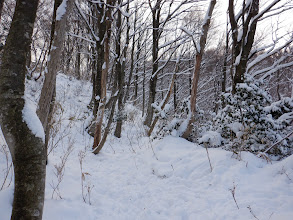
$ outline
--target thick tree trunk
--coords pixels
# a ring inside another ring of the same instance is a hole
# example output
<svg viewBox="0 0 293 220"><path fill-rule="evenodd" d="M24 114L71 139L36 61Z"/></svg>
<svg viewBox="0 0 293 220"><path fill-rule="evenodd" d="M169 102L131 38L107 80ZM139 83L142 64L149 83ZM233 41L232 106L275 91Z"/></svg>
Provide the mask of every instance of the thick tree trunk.
<svg viewBox="0 0 293 220"><path fill-rule="evenodd" d="M196 56L196 58L193 76L192 83L191 95L190 100L190 113L189 117L188 125L185 131L182 136L183 138L188 139L192 131L193 123L195 122L196 110L196 105L197 91L199 79L200 69L202 58L203 53L198 53Z"/></svg>
<svg viewBox="0 0 293 220"><path fill-rule="evenodd" d="M118 109L117 122L115 130L114 135L119 138L121 137L123 119L124 115L124 106L123 99L124 95L125 65L126 67L125 61L127 56L127 52L129 41L130 35L129 37L130 26L129 21L129 17L127 17L126 20L127 25L126 36L126 43L123 49L123 53L119 56L119 60L116 67L118 84L119 91L118 94ZM117 43L116 54L120 54L121 52L120 50L122 25L121 24L121 12L119 9L118 13L117 26L118 31L119 29L117 36ZM126 13L129 13L129 0L128 1L127 6ZM119 0L117 4L121 5L121 0Z"/></svg>
<svg viewBox="0 0 293 220"><path fill-rule="evenodd" d="M39 106L37 112L38 115L42 123L44 128L46 128L48 120L48 117L50 113L50 106L52 102L56 85L56 77L57 73L60 68L60 59L62 51L65 38L65 34L67 15L69 14L72 7L73 0L67 0L66 6L66 11L64 15L59 19L61 20L56 20L55 27L55 31L51 50L49 55L51 59L48 61L47 68L48 71L46 75L39 102ZM56 0L59 5L61 0Z"/></svg>
<svg viewBox="0 0 293 220"><path fill-rule="evenodd" d="M106 22L104 18L104 5L102 4L97 4L95 9L94 7L93 12L93 13L97 18L96 28L98 32L99 41L96 41L96 70L94 74L96 74L95 77L95 84L93 87L94 99L94 103L93 114L96 118L100 102L102 90L101 89L102 77L103 65L105 61L104 60L104 52L105 50L103 40L105 36L106 32Z"/></svg>
<svg viewBox="0 0 293 220"><path fill-rule="evenodd" d="M64 42L65 38L66 23L67 17L71 10L73 2L73 0L63 0L63 1L67 1L66 4L66 10L65 14L61 17L53 17L52 28L55 31L52 31L53 37L51 35L51 41L50 45L51 45L49 56L50 58L47 64L47 68L48 72L47 72L41 93L37 113L45 130L46 137L45 144L46 149L48 148L48 144L51 124L50 126L53 111L54 107L55 96L56 90L56 76L59 69L60 71L60 60ZM62 2L61 0L55 0L54 8L56 11ZM55 11L54 15L58 14Z"/></svg>
<svg viewBox="0 0 293 220"><path fill-rule="evenodd" d="M114 135L115 136L119 138L121 137L122 122L122 118L123 112L122 114L123 106L122 108L123 88L123 83L124 79L122 67L122 61L124 54L122 56L121 51L121 33L122 29L121 24L121 12L119 9L118 11L117 19L116 24L116 31L117 29L116 38L116 57L117 55L115 71L116 69L116 77L118 85L118 106L117 121L115 130ZM121 0L118 0L118 4L120 8L121 6Z"/></svg>
<svg viewBox="0 0 293 220"><path fill-rule="evenodd" d="M45 159L46 161L44 144L41 138L35 136L26 123L23 118L23 110L25 102L24 98L26 66L27 56L30 46L34 23L38 4L38 0L32 0L23 4L23 0L17 0L15 11L4 49L2 60L0 79L0 122L4 136L10 150L14 166L15 180L15 186L12 215L11 220L17 220L26 219L41 220L43 211L45 183L45 174L46 170Z"/></svg>
<svg viewBox="0 0 293 220"><path fill-rule="evenodd" d="M155 101L156 93L157 78L158 62L159 42L159 38L160 12L160 1L158 1L155 7L152 11L153 23L153 35L152 56L153 65L152 70L152 75L150 79L149 94L149 98L147 108L147 112L144 124L150 127L152 122L153 114L153 109L152 105Z"/></svg>
<svg viewBox="0 0 293 220"><path fill-rule="evenodd" d="M98 154L103 147L106 141L108 134L109 134L111 125L113 120L115 109L116 104L117 100L117 96L116 95L113 99L112 103L111 110L108 122L107 121L107 126L105 128L103 136L101 139L100 143L99 143L94 151L95 154Z"/></svg>
<svg viewBox="0 0 293 220"><path fill-rule="evenodd" d="M101 141L102 133L102 126L105 109L106 99L106 91L107 79L107 75L109 68L110 48L111 26L112 21L111 10L111 6L113 6L115 1L113 0L108 0L105 15L106 29L104 39L104 62L102 67L101 82L101 93L98 111L97 117L97 121L94 138L93 151L94 154L98 154L102 147L99 145Z"/></svg>
<svg viewBox="0 0 293 220"><path fill-rule="evenodd" d="M188 139L192 131L193 123L195 122L196 110L197 89L199 80L201 63L205 48L206 44L207 36L214 7L216 3L216 0L211 0L207 12L206 16L207 18L205 22L202 27L202 33L200 37L199 48L197 48L197 52L195 62L194 72L193 74L192 85L190 101L190 112L189 119L187 127L182 136L183 138Z"/></svg>
<svg viewBox="0 0 293 220"><path fill-rule="evenodd" d="M124 69L122 69L122 62L124 63L123 59L125 58L124 55L126 55L126 48L124 48L125 53L121 54L121 35L122 29L121 12L122 11L118 10L116 25L117 34L116 35L116 55L118 56L116 60L116 77L118 84L118 106L117 121L115 130L114 135L115 136L119 138L121 137L122 124L123 110L123 105L122 101L123 97L124 75ZM118 0L118 4L120 8L121 6L121 0ZM129 37L128 35L126 41L127 39L126 46L129 42ZM129 33L129 29L127 29L127 33ZM128 24L127 27L129 27Z"/></svg>
<svg viewBox="0 0 293 220"><path fill-rule="evenodd" d="M48 147L50 132L51 121L53 112L54 105L53 104L55 100L55 90L54 88L53 95L50 105L49 113L47 121L46 127L44 127L45 133L45 143L46 155L46 159L48 156ZM54 5L53 15L52 19L51 30L50 40L49 47L49 56L53 43L55 30L56 18L57 9L60 5L62 2L62 0L55 0ZM48 161L48 159L47 158L46 161L46 165ZM48 64L47 62L46 67Z"/></svg>
<svg viewBox="0 0 293 220"><path fill-rule="evenodd" d="M259 0L256 0L247 2L243 1L243 7L241 11L237 16L241 16L242 24L239 29L237 18L235 18L234 7L234 0L229 0L229 4L228 9L231 28L232 37L233 43L233 52L232 56L234 61L233 65L235 69L235 73L233 77L232 86L232 94L236 94L236 84L244 82L244 75L246 71L249 54L250 54L254 40L255 33L258 20L261 16L257 19L255 19L259 11ZM268 10L279 1L277 1L269 6L266 10ZM239 37L239 32L241 33Z"/></svg>

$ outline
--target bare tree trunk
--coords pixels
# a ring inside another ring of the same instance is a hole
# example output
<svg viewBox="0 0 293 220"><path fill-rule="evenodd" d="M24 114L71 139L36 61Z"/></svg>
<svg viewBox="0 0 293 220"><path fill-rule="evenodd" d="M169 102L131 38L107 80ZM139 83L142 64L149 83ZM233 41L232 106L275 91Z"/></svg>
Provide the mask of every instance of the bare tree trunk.
<svg viewBox="0 0 293 220"><path fill-rule="evenodd" d="M104 131L103 137L102 137L100 142L94 151L95 154L98 154L103 147L106 141L108 134L109 134L111 125L113 120L115 109L116 104L117 100L117 96L116 95L113 99L112 106L111 105L111 110L108 122L106 127Z"/></svg>
<svg viewBox="0 0 293 220"><path fill-rule="evenodd" d="M142 98L143 102L142 105L142 117L144 116L145 110L145 83L146 67L146 59L144 59L143 64L143 74L142 89L142 93L143 91ZM145 45L145 55L146 53L146 43Z"/></svg>
<svg viewBox="0 0 293 220"><path fill-rule="evenodd" d="M52 116L54 105L53 103L55 102L55 89L54 87L53 96L50 105L49 113L46 126L45 128L43 124L43 126L45 131L45 140L46 158L46 165L48 161L47 156L48 158L48 146L50 133L50 129ZM49 56L53 44L55 29L56 21L56 17L57 9L60 5L62 2L62 0L55 0L54 5L53 15L52 19L51 30L50 41L48 51L49 49ZM47 62L46 67L47 69L48 64Z"/></svg>
<svg viewBox="0 0 293 220"><path fill-rule="evenodd" d="M93 87L92 92L92 97L90 102L90 106L94 107L95 103L96 94L95 90L96 92L96 87L97 85L96 80L97 72L96 74L97 68L97 58L95 52L95 48L91 47L92 51L91 51L93 54L91 66L91 74L92 72L91 78ZM96 114L97 113L93 114L95 116Z"/></svg>
<svg viewBox="0 0 293 220"><path fill-rule="evenodd" d="M47 64L47 69L48 71L46 75L39 102L37 113L43 126L45 130L46 136L46 149L48 144L50 128L50 123L52 116L52 112L54 107L54 103L56 86L56 76L59 69L60 71L60 60L64 42L65 38L65 34L66 24L67 17L71 10L72 6L73 0L67 0L66 4L66 11L64 15L60 17L53 18L53 22L55 21L54 31L53 36L52 46L50 50L50 59ZM56 0L55 5L58 6L63 2L61 0Z"/></svg>
<svg viewBox="0 0 293 220"><path fill-rule="evenodd" d="M25 103L24 97L25 84L26 64L28 51L30 47L32 33L38 4L38 0L32 0L23 4L23 0L17 0L15 11L8 36L4 48L2 59L0 79L0 121L3 133L12 157L14 167L15 183L13 206L11 220L17 220L24 219L41 220L43 211L44 200L46 164L45 163L46 158L44 144L41 138L35 136L23 118L23 111Z"/></svg>
<svg viewBox="0 0 293 220"><path fill-rule="evenodd" d="M239 27L237 23L237 18L235 18L234 7L234 0L229 0L229 5L228 7L231 29L233 45L233 61L234 61L233 65L235 68L235 73L233 77L232 86L232 94L235 94L236 90L236 84L244 82L244 75L246 71L249 54L250 54L254 40L255 33L256 31L256 27L258 19L253 18L258 15L259 9L259 0L249 1L247 6L245 1L243 1L243 6L241 11L239 15L236 15L242 20L241 31L241 35L239 38ZM277 0L275 3L271 4L271 7L278 2ZM270 6L266 9L269 10Z"/></svg>
<svg viewBox="0 0 293 220"><path fill-rule="evenodd" d="M127 100L129 95L130 87L133 73L134 65L134 51L135 45L136 39L135 41L136 35L136 30L137 14L137 10L139 9L136 9L135 13L134 24L133 23L134 27L133 26L134 32L132 38L132 43L130 59L130 70L127 83L126 86L126 88L124 102L125 104ZM128 38L129 40L129 37Z"/></svg>
<svg viewBox="0 0 293 220"><path fill-rule="evenodd" d="M102 129L102 124L104 115L106 100L106 91L107 79L107 75L109 68L110 45L111 27L112 18L111 13L111 6L113 6L115 1L113 0L108 0L105 15L106 28L104 40L104 62L102 67L101 82L101 93L99 107L98 111L96 128L94 137L93 152L94 154L98 154L102 147L98 146L99 145L101 141Z"/></svg>
<svg viewBox="0 0 293 220"><path fill-rule="evenodd" d="M78 42L77 49L76 59L75 66L75 77L78 79L82 78L81 77L80 67L81 63L81 59L80 48L81 48Z"/></svg>
<svg viewBox="0 0 293 220"><path fill-rule="evenodd" d="M157 78L158 62L159 42L159 32L160 18L161 2L162 1L158 0L155 5L152 9L153 27L153 35L152 56L153 65L152 70L152 75L150 79L149 94L149 98L147 108L147 114L145 119L144 124L150 127L152 122L153 114L153 109L152 105L155 101L156 91Z"/></svg>
<svg viewBox="0 0 293 220"><path fill-rule="evenodd" d="M118 98L119 96L118 106L117 121L115 130L114 135L115 136L119 138L121 137L122 119L122 102L121 98L123 98L122 94L124 77L123 75L124 73L122 69L122 64L124 56L125 55L121 53L121 37L122 27L121 22L122 24L121 17L121 12L119 9L118 12L116 23L116 32L117 30L116 37L116 57L117 55L116 64L116 77L118 84ZM118 0L118 6L120 9L121 5L121 0ZM127 37L127 41L126 45L129 41Z"/></svg>
<svg viewBox="0 0 293 220"><path fill-rule="evenodd" d="M190 73L188 80L189 84L189 93L191 97L192 80L192 77ZM191 67L191 56L188 62L189 64L189 69L191 69L192 65Z"/></svg>
<svg viewBox="0 0 293 220"><path fill-rule="evenodd" d="M64 59L63 57L64 61L62 62L66 63L64 70L65 73L70 73L70 70L72 58L73 48L71 42L70 37L68 34L67 39L65 45L64 52L63 50L64 54Z"/></svg>
<svg viewBox="0 0 293 220"><path fill-rule="evenodd" d="M75 68L75 77L78 79L80 79L81 75L80 71L81 63L81 42L80 44L79 39L76 39L76 51L77 49L76 53ZM78 19L77 24L77 33L75 34L79 35L80 29L80 23Z"/></svg>
<svg viewBox="0 0 293 220"><path fill-rule="evenodd" d="M0 23L1 21L1 15L4 3L4 0L0 0Z"/></svg>
<svg viewBox="0 0 293 220"><path fill-rule="evenodd" d="M161 106L161 110L163 110L165 106L168 102L168 101L171 96L173 87L174 87L174 85L176 74L177 71L175 70L175 73L174 71L173 76L167 93L165 97L162 102ZM153 121L147 134L149 136L150 136L159 118L160 117L156 116ZM177 69L177 63L175 68L176 69Z"/></svg>
<svg viewBox="0 0 293 220"><path fill-rule="evenodd" d="M177 78L175 73L174 85L173 90L173 100L174 108L174 112L176 112L177 106L177 89L176 80Z"/></svg>
<svg viewBox="0 0 293 220"><path fill-rule="evenodd" d="M50 53L50 59L47 65L48 72L45 78L44 84L42 90L39 102L39 107L37 113L44 127L46 127L51 103L53 98L54 92L56 85L56 77L57 73L60 68L60 59L64 41L65 40L65 36L66 18L70 10L72 5L71 6L72 1L67 0L66 13L62 16L61 20L57 20L55 24L55 31L52 46ZM56 0L57 4L61 4L62 0Z"/></svg>
<svg viewBox="0 0 293 220"><path fill-rule="evenodd" d="M228 24L229 24L227 19L226 30L226 40L225 51L223 67L222 72L221 88L221 92L224 93L226 92L226 86L227 70L228 61L229 49L229 37ZM222 106L223 104L223 99L222 101Z"/></svg>
<svg viewBox="0 0 293 220"><path fill-rule="evenodd" d="M119 91L118 92L118 110L117 121L115 130L114 135L119 138L121 137L123 118L124 104L123 102L124 90L125 62L127 55L127 47L129 43L129 34L130 28L129 21L129 17L126 18L127 27L126 34L126 42L125 46L123 50L123 54L122 55L120 49L121 39L122 26L121 23L121 12L119 9L118 13L117 24L118 33L117 36L116 55L120 54L119 59L116 65L117 76L118 82ZM128 0L126 12L129 13L129 0ZM121 5L121 0L118 0L118 4Z"/></svg>
<svg viewBox="0 0 293 220"><path fill-rule="evenodd" d="M190 135L192 131L193 124L195 121L196 109L196 105L197 91L199 79L201 63L206 43L210 22L212 15L213 10L216 3L216 0L211 0L207 11L206 20L202 27L202 33L200 37L199 48L195 47L197 48L197 52L196 57L194 70L192 83L192 87L190 101L190 112L188 124L186 129L182 136L183 138L187 139Z"/></svg>
<svg viewBox="0 0 293 220"><path fill-rule="evenodd" d="M101 93L102 93L101 89L102 75L104 60L104 52L105 50L103 40L106 35L106 23L104 17L104 5L102 4L97 4L95 9L93 11L94 15L97 17L96 28L98 32L99 41L96 41L96 71L94 72L95 76L95 84L93 88L94 99L94 103L93 114L95 117L97 114L101 98Z"/></svg>
<svg viewBox="0 0 293 220"><path fill-rule="evenodd" d="M138 70L139 70L138 66L138 62L140 55L141 48L139 47L141 46L140 43L140 39L138 39L137 47L136 58L135 76L135 88L134 101L134 105L136 105L138 96Z"/></svg>
<svg viewBox="0 0 293 220"><path fill-rule="evenodd" d="M223 65L222 72L221 87L221 91L222 93L226 93L226 89L227 73L228 60L229 50L229 41L228 26L228 22L227 20L226 37L226 41L225 52ZM221 107L224 108L225 106L224 98L222 95L221 102Z"/></svg>

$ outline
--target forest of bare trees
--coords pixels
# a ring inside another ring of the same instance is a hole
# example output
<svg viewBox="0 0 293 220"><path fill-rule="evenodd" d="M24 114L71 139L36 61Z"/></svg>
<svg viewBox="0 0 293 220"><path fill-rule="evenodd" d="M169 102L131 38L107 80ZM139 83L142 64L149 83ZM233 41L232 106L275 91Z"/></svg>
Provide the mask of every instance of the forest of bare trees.
<svg viewBox="0 0 293 220"><path fill-rule="evenodd" d="M88 106L91 113L89 123L85 129L94 137L92 153L99 154L111 132L119 139L122 135L124 123L127 119L125 106L131 104L141 111L144 121L145 136L157 138L172 134L209 147L222 147L236 153L245 150L267 157L271 155L283 158L292 154L293 133L293 76L292 72L293 58L293 31L290 27L288 13L292 13L293 2L286 0L230 0L226 2L218 0L146 0L55 0L54 2L45 0L18 1L0 0L0 121L2 130L13 160L15 179L15 188L12 219L42 219L47 149L53 123L56 87L56 77L60 72L78 79L86 80L92 82L92 98ZM41 81L43 85L36 113L44 129L44 140L35 134L22 118L25 103L24 96L26 79ZM220 141L213 141L210 135L216 133L220 135Z"/></svg>

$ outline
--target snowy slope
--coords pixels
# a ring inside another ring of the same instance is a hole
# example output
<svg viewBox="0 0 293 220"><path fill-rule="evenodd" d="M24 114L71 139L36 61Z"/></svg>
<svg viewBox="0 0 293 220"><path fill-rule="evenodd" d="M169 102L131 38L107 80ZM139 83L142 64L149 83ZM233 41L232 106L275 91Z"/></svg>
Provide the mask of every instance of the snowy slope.
<svg viewBox="0 0 293 220"><path fill-rule="evenodd" d="M181 138L169 136L161 140L151 140L145 137L139 111L131 106L127 106L129 122L125 122L124 130L120 140L110 135L103 149L99 155L93 155L90 150L93 139L84 131L89 117L87 107L91 97L89 83L75 80L64 75L58 75L57 101L60 105L56 119L59 133L53 138L56 146L49 155L49 163L47 167L46 197L43 220L64 220L85 219L89 220L104 219L130 220L145 219L174 219L206 220L265 219L286 220L293 219L293 155L280 162L269 163L249 153L243 152L239 161L231 153L220 149L209 149L209 154L213 170L211 171L206 150ZM13 192L13 184L0 191L0 220L10 219ZM58 183L55 166L60 164L69 146L70 153L65 164L64 176L57 191L53 194L53 187ZM0 185L3 181L3 176L6 165L4 154L0 151ZM80 167L80 161L83 155L82 173ZM236 205L232 195L233 187L235 194ZM85 190L82 196L82 182ZM86 192L89 186L90 193Z"/></svg>

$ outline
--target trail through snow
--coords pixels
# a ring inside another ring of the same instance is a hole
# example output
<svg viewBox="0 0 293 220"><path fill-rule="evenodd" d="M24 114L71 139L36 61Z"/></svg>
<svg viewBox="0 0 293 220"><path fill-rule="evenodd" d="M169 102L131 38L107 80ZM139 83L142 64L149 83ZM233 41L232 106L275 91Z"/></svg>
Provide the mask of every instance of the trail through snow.
<svg viewBox="0 0 293 220"><path fill-rule="evenodd" d="M139 110L127 105L128 121L124 123L124 130L120 139L110 136L100 154L94 156L91 151L92 138L84 131L90 116L87 109L91 96L91 88L88 82L79 81L59 73L57 80L57 101L59 108L56 117L58 132L53 141L56 146L50 153L47 169L46 196L43 220L95 220L99 219L136 220L172 219L177 220L239 220L256 219L293 220L293 155L280 162L269 163L249 153L243 152L239 161L231 153L220 149L208 149L213 169L211 172L206 150L181 138L169 136L161 140L151 140L145 137ZM0 191L0 220L10 219L13 194L13 184ZM71 146L63 178L57 191L53 194L53 188L57 183L56 170L55 165L60 164L61 158L67 150ZM0 184L2 184L5 167L5 157L1 150L0 155ZM235 199L240 209L238 209L233 198L231 191L235 186ZM79 159L80 155L84 155L81 172ZM82 183L83 181L85 202L82 195ZM31 85L32 89L37 86Z"/></svg>

